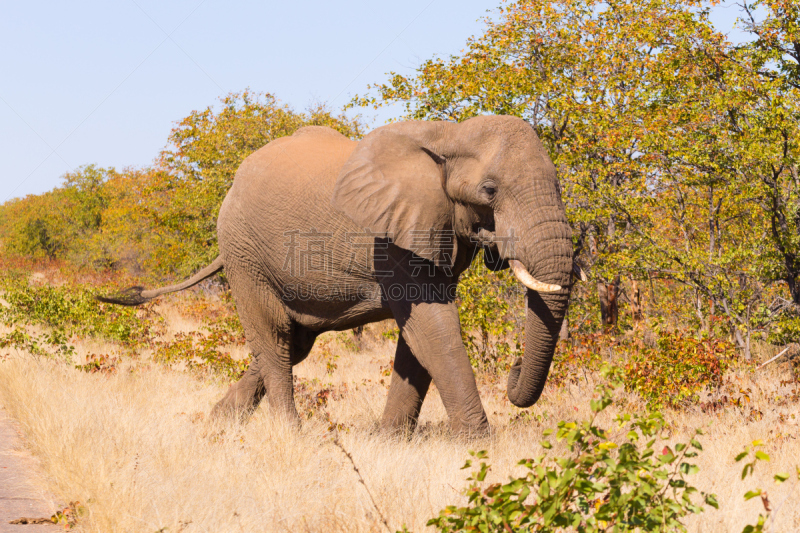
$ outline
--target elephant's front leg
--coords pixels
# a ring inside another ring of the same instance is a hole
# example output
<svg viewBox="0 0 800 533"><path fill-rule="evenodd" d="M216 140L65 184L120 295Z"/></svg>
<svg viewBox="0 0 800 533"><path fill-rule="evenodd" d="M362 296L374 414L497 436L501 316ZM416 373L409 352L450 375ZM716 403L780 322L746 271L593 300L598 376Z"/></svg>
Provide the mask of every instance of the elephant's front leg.
<svg viewBox="0 0 800 533"><path fill-rule="evenodd" d="M473 370L461 338L458 310L454 301L440 298L433 301L424 297L412 299L390 299L389 304L400 328L402 337L418 363L432 377L450 419L451 427L454 433L472 436L482 436L489 432L488 420L480 400ZM401 360L402 371L398 369L393 377L384 422L398 423L396 415L401 416L417 412L424 396L420 393L424 375L417 372L413 382L400 372L414 372L414 363L404 354ZM413 289L409 293L426 295L428 291ZM385 294L391 296L391 292L384 290ZM449 285L450 280L441 280Z"/></svg>
<svg viewBox="0 0 800 533"><path fill-rule="evenodd" d="M381 428L389 430L411 434L416 426L422 405L431 382L431 376L413 355L404 337L400 336L397 346L388 398L381 422Z"/></svg>
<svg viewBox="0 0 800 533"><path fill-rule="evenodd" d="M401 326L401 332L412 351L431 376L436 386L449 417L452 430L455 434L471 436L482 436L487 434L489 430L488 419L481 403L473 370L461 337L457 306L452 302L447 303L431 302L416 302L411 307L408 317Z"/></svg>

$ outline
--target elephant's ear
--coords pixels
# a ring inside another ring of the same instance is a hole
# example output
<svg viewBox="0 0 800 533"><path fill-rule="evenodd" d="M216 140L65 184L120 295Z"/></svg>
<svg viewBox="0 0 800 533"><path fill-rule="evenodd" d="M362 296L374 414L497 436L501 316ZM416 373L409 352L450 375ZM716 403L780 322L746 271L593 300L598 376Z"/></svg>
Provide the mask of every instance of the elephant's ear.
<svg viewBox="0 0 800 533"><path fill-rule="evenodd" d="M332 199L333 206L347 215L359 225L382 237L389 237L397 245L433 262L438 266L452 266L456 252L456 240L452 225L453 204L444 191L445 160L422 146L409 135L394 131L389 126L372 132L360 142L341 170L336 183Z"/></svg>

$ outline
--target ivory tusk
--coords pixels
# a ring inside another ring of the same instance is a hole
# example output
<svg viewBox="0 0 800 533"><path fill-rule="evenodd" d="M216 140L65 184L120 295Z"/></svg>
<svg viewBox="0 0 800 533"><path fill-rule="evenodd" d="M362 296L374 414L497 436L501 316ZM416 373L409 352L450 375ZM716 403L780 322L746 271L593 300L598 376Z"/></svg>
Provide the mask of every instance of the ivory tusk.
<svg viewBox="0 0 800 533"><path fill-rule="evenodd" d="M523 285L532 290L542 293L550 293L559 291L562 288L558 285L544 283L536 280L518 260L509 260L509 264L512 269L515 276Z"/></svg>
<svg viewBox="0 0 800 533"><path fill-rule="evenodd" d="M585 282L589 279L585 272L577 263L573 263L573 272L578 279L583 282Z"/></svg>

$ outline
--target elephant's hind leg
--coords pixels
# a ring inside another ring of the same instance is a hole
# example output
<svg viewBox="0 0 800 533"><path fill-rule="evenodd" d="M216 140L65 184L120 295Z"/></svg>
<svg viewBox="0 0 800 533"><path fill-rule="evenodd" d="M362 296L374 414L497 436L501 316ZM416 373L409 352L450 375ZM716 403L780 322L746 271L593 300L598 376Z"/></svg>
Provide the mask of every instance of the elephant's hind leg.
<svg viewBox="0 0 800 533"><path fill-rule="evenodd" d="M253 358L249 368L238 382L232 384L224 397L213 409L212 416L238 416L243 419L253 412L265 395L268 399L270 411L295 424L300 424L294 402L292 370L293 324L279 298L266 287L260 286L248 276L237 273L229 274L232 292Z"/></svg>
<svg viewBox="0 0 800 533"><path fill-rule="evenodd" d="M224 397L213 407L211 415L212 419L233 418L243 422L255 410L266 393L266 389L262 378L257 359L253 359L250 365L241 378L230 386Z"/></svg>

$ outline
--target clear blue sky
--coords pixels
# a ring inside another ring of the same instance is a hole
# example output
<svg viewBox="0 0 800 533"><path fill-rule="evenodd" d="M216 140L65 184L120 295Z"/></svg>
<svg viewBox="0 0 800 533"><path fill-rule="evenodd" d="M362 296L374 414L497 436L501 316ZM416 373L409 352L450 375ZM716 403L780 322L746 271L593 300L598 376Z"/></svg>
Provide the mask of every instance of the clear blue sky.
<svg viewBox="0 0 800 533"><path fill-rule="evenodd" d="M469 36L479 34L484 26L479 20L500 1L456 0L404 0L400 2L349 1L227 2L220 0L96 0L71 2L3 1L0 22L0 204L9 198L44 192L60 184L63 173L88 163L118 167L148 165L165 145L173 124L193 111L214 104L219 96L246 88L270 92L299 111L320 100L338 109L355 94L364 93L367 84L384 80L386 71L409 73L426 58L460 52ZM714 19L719 28L730 31L736 18L736 7L715 7ZM386 110L377 115L366 109L361 112L378 126L394 113Z"/></svg>

